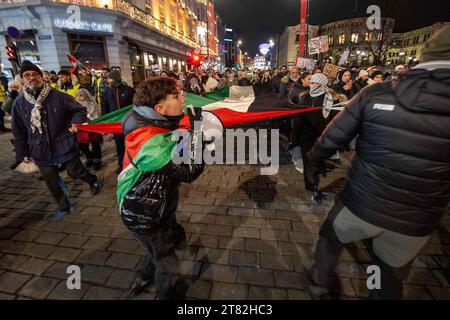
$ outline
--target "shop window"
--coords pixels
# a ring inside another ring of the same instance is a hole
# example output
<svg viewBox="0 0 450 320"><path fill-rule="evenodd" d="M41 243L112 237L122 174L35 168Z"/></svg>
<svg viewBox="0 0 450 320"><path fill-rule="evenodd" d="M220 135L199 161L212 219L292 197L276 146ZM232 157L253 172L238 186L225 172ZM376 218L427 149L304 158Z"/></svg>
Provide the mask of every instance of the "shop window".
<svg viewBox="0 0 450 320"><path fill-rule="evenodd" d="M21 61L28 60L34 63L39 65L41 64L39 52L35 38L34 34L31 30L27 30L21 33L21 38L15 41L20 58Z"/></svg>
<svg viewBox="0 0 450 320"><path fill-rule="evenodd" d="M344 44L346 40L346 38L345 34L341 34L340 36L339 34L339 44Z"/></svg>
<svg viewBox="0 0 450 320"><path fill-rule="evenodd" d="M358 43L359 41L359 34L355 33L354 32L351 36L351 42L354 43Z"/></svg>
<svg viewBox="0 0 450 320"><path fill-rule="evenodd" d="M91 36L75 34L69 34L69 43L71 50L75 56L80 62L88 64L92 67L96 69L100 69L103 65L108 64L107 57L105 49L104 37L100 36Z"/></svg>

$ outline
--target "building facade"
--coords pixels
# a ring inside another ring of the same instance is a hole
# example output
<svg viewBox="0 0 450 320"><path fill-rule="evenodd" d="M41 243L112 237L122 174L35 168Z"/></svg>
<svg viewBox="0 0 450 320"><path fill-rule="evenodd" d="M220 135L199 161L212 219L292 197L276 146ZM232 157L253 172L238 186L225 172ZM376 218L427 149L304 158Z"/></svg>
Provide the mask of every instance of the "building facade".
<svg viewBox="0 0 450 320"><path fill-rule="evenodd" d="M320 26L319 35L328 35L329 47L329 51L323 54L322 63L328 62L334 64L338 64L345 50L349 50L349 55L344 64L357 63L363 66L382 63L386 60L389 47L395 23L395 20L388 18L381 18L380 29L370 30L367 26L367 17L362 17L337 21Z"/></svg>
<svg viewBox="0 0 450 320"><path fill-rule="evenodd" d="M31 60L46 70L56 70L71 66L66 53L71 53L81 62L95 69L99 69L104 65L120 68L123 78L129 82L135 84L145 79L156 64L160 69L177 70L187 69L187 57L196 49L202 47L201 21L207 21L206 0L134 0L130 1L116 0L0 0L0 45L3 49L7 43L14 42L18 49L21 60ZM14 26L21 31L21 39L12 39L6 33L7 26ZM0 58L3 71L12 70L12 64L7 60L5 51L1 50Z"/></svg>
<svg viewBox="0 0 450 320"><path fill-rule="evenodd" d="M294 65L298 55L299 39L300 24L296 26L287 26L281 35L280 34L277 40L276 40L274 52L275 52L274 63L278 68L283 65L292 66ZM319 30L319 26L308 25L308 39L315 38L318 34Z"/></svg>
<svg viewBox="0 0 450 320"><path fill-rule="evenodd" d="M225 56L225 67L227 68L231 68L235 67L237 62L239 61L240 51L238 47L237 30L227 26L225 26L224 46L225 48L224 52Z"/></svg>
<svg viewBox="0 0 450 320"><path fill-rule="evenodd" d="M394 66L400 64L411 65L420 62L423 48L426 41L437 31L443 27L450 24L450 22L437 22L435 24L403 33L394 33L392 36L391 45L387 54L387 65L391 65Z"/></svg>

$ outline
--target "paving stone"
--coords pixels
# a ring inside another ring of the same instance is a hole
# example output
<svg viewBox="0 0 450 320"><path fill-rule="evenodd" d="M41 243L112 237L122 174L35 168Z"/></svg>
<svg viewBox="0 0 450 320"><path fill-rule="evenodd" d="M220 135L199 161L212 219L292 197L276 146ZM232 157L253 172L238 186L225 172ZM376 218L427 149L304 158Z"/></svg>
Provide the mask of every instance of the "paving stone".
<svg viewBox="0 0 450 320"><path fill-rule="evenodd" d="M0 260L0 267L1 269L14 270L22 264L28 259L28 257L20 255L5 254Z"/></svg>
<svg viewBox="0 0 450 320"><path fill-rule="evenodd" d="M210 298L212 300L246 300L248 297L248 287L247 285L216 282L213 285Z"/></svg>
<svg viewBox="0 0 450 320"><path fill-rule="evenodd" d="M113 272L115 270L109 267L103 266L84 265L81 269L81 277L82 281L99 285L104 284L111 275Z"/></svg>
<svg viewBox="0 0 450 320"><path fill-rule="evenodd" d="M446 288L450 288L450 271L448 270L432 270L433 275L434 275L439 282L442 287Z"/></svg>
<svg viewBox="0 0 450 320"><path fill-rule="evenodd" d="M71 263L67 263L55 262L45 271L44 275L45 277L49 277L68 280L67 279L70 275L71 274L67 273L67 268L71 265L73 265Z"/></svg>
<svg viewBox="0 0 450 320"><path fill-rule="evenodd" d="M430 293L434 299L439 300L450 300L450 291L448 288L444 288L431 286L427 286L427 288Z"/></svg>
<svg viewBox="0 0 450 320"><path fill-rule="evenodd" d="M237 216L231 216L221 215L217 215L215 219L215 224L222 225L240 226L241 224L241 217Z"/></svg>
<svg viewBox="0 0 450 320"><path fill-rule="evenodd" d="M130 288L136 278L136 274L137 273L124 270L114 270L114 271L111 275L106 284L110 287L114 288L125 289L125 290Z"/></svg>
<svg viewBox="0 0 450 320"><path fill-rule="evenodd" d="M249 291L249 300L287 300L288 294L287 296L287 291L284 289L273 288L263 287L250 286Z"/></svg>
<svg viewBox="0 0 450 320"><path fill-rule="evenodd" d="M91 286L86 294L83 298L83 300L118 300L120 299L122 295L122 291L120 290L94 286Z"/></svg>
<svg viewBox="0 0 450 320"><path fill-rule="evenodd" d="M209 297L212 285L211 283L206 281L200 280L195 280L187 278L183 278L178 280L175 286L175 291L177 296L181 299L191 298L192 299L199 299L204 300L209 299Z"/></svg>
<svg viewBox="0 0 450 320"><path fill-rule="evenodd" d="M425 269L417 269L413 268L405 282L409 284L419 284L426 285L439 286L439 282L437 280L430 271L429 271Z"/></svg>
<svg viewBox="0 0 450 320"><path fill-rule="evenodd" d="M241 283L264 286L274 286L274 282L273 271L267 269L247 267L241 266L239 269L237 282Z"/></svg>
<svg viewBox="0 0 450 320"><path fill-rule="evenodd" d="M0 229L0 240L5 240L13 238L16 235L22 230L17 228L15 228L5 227Z"/></svg>
<svg viewBox="0 0 450 320"><path fill-rule="evenodd" d="M32 276L17 273L13 272L4 272L0 277L0 291L6 292L9 293L16 293L31 277Z"/></svg>
<svg viewBox="0 0 450 320"><path fill-rule="evenodd" d="M262 229L260 230L261 234L261 239L265 240L284 241L289 241L289 235L287 231L282 230Z"/></svg>
<svg viewBox="0 0 450 320"><path fill-rule="evenodd" d="M197 260L202 262L209 263L227 264L229 259L229 250L221 249L203 248L199 248L197 256Z"/></svg>
<svg viewBox="0 0 450 320"><path fill-rule="evenodd" d="M267 240L251 239L245 239L246 246L246 250L254 252L269 253L277 253L277 243L274 241Z"/></svg>
<svg viewBox="0 0 450 320"><path fill-rule="evenodd" d="M36 258L33 258L26 260L22 265L15 269L20 272L33 274L39 276L43 274L53 263L52 261Z"/></svg>
<svg viewBox="0 0 450 320"><path fill-rule="evenodd" d="M51 259L66 262L71 262L75 261L77 257L81 254L82 251L78 249L68 248L58 247L49 257L49 259Z"/></svg>
<svg viewBox="0 0 450 320"><path fill-rule="evenodd" d="M134 255L119 253L113 253L108 260L107 259L106 265L111 266L117 268L130 269L134 269L136 266L140 258L138 255Z"/></svg>
<svg viewBox="0 0 450 320"><path fill-rule="evenodd" d="M192 235L189 240L189 244L192 246L199 246L211 248L217 248L219 241L219 236L213 235L196 234L192 234Z"/></svg>
<svg viewBox="0 0 450 320"><path fill-rule="evenodd" d="M289 256L284 256L261 253L261 267L264 268L268 269L285 270L290 270L290 271L294 270L293 258Z"/></svg>
<svg viewBox="0 0 450 320"><path fill-rule="evenodd" d="M188 220L192 223L201 223L210 224L214 224L216 219L216 216L214 215L202 214L204 213L198 214L194 213L190 216L190 220Z"/></svg>
<svg viewBox="0 0 450 320"><path fill-rule="evenodd" d="M83 245L83 249L103 250L104 250L109 246L112 241L112 240L108 238L94 237L90 237L88 241Z"/></svg>
<svg viewBox="0 0 450 320"><path fill-rule="evenodd" d="M261 237L260 231L258 228L242 227L234 227L233 232L233 237L252 238L260 239Z"/></svg>
<svg viewBox="0 0 450 320"><path fill-rule="evenodd" d="M28 282L19 292L20 295L37 299L45 299L57 284L60 281L52 278L36 277Z"/></svg>
<svg viewBox="0 0 450 320"><path fill-rule="evenodd" d="M77 261L77 263L87 264L100 265L104 265L111 254L112 253L107 251L91 250L84 250L78 257L76 261Z"/></svg>
<svg viewBox="0 0 450 320"><path fill-rule="evenodd" d="M297 289L304 290L306 289L306 285L305 274L285 271L274 271L276 287L283 288Z"/></svg>
<svg viewBox="0 0 450 320"><path fill-rule="evenodd" d="M67 235L63 233L47 232L45 232L35 239L35 242L43 244L54 245L56 245L62 241Z"/></svg>
<svg viewBox="0 0 450 320"><path fill-rule="evenodd" d="M404 286L403 295L403 299L406 300L432 300L432 297L425 287L426 286L416 286L406 285Z"/></svg>
<svg viewBox="0 0 450 320"><path fill-rule="evenodd" d="M5 300L13 300L17 297L15 295L3 293L0 292L0 301Z"/></svg>
<svg viewBox="0 0 450 320"><path fill-rule="evenodd" d="M231 282L235 282L236 280L238 268L237 267L220 265L216 264L205 264L200 275L201 279L205 280L209 280L214 282L216 281Z"/></svg>
<svg viewBox="0 0 450 320"><path fill-rule="evenodd" d="M138 248L139 244L136 240L116 239L108 248L108 250L111 251L127 253L132 253Z"/></svg>
<svg viewBox="0 0 450 320"><path fill-rule="evenodd" d="M89 237L80 235L69 235L62 241L61 242L59 245L65 247L77 248L81 248L85 242L86 243L88 241Z"/></svg>
<svg viewBox="0 0 450 320"><path fill-rule="evenodd" d="M288 293L289 300L311 300L311 298L308 292L299 290L294 290L290 289L289 288Z"/></svg>
<svg viewBox="0 0 450 320"><path fill-rule="evenodd" d="M79 289L68 289L66 281L61 281L53 290L49 295L47 298L53 300L80 300L86 293L90 287L90 286L82 282L81 284L81 288Z"/></svg>
<svg viewBox="0 0 450 320"><path fill-rule="evenodd" d="M9 246L5 246L7 247L0 249L5 253L11 253L20 255L25 254L34 247L35 244L30 242L12 241Z"/></svg>
<svg viewBox="0 0 450 320"><path fill-rule="evenodd" d="M113 228L109 226L97 225L93 225L89 227L83 234L92 236L103 237L109 237L113 231Z"/></svg>
<svg viewBox="0 0 450 320"><path fill-rule="evenodd" d="M27 254L33 257L44 258L44 259L49 257L56 249L56 247L51 245L39 244L37 244L27 251Z"/></svg>
<svg viewBox="0 0 450 320"><path fill-rule="evenodd" d="M61 222L54 222L46 224L42 229L43 231L50 232L62 233L70 224L69 222L65 222L59 221Z"/></svg>
<svg viewBox="0 0 450 320"><path fill-rule="evenodd" d="M231 249L240 250L245 250L245 241L243 238L229 237L220 237L219 242L219 248Z"/></svg>
<svg viewBox="0 0 450 320"><path fill-rule="evenodd" d="M35 240L37 237L41 235L41 233L40 231L28 230L24 230L20 232L13 237L13 240L26 242Z"/></svg>
<svg viewBox="0 0 450 320"><path fill-rule="evenodd" d="M229 262L231 265L244 266L249 266L258 267L259 265L259 255L260 254L251 252L243 251L237 251L234 250L230 251L230 258Z"/></svg>

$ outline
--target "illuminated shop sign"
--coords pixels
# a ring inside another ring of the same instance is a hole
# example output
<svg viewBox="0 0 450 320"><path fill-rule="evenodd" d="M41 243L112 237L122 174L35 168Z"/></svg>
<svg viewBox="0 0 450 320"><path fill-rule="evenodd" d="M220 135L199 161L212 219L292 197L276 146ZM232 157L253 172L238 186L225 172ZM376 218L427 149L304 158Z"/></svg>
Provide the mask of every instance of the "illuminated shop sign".
<svg viewBox="0 0 450 320"><path fill-rule="evenodd" d="M112 24L105 23L91 22L86 21L74 22L70 20L58 18L54 20L54 25L59 28L71 29L91 31L102 32L107 32L111 33L113 32L113 28Z"/></svg>

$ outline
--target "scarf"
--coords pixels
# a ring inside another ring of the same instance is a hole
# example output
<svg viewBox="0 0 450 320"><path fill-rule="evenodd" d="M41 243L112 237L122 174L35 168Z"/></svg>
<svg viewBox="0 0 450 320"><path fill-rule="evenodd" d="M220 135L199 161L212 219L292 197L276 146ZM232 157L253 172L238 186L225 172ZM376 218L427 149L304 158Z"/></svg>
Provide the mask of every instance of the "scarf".
<svg viewBox="0 0 450 320"><path fill-rule="evenodd" d="M43 108L43 104L50 92L52 88L48 84L44 82L42 89L37 98L33 94L29 93L26 89L23 92L25 98L29 103L33 105L33 110L32 108L31 112L30 124L33 134L37 129L41 135L42 133L41 111Z"/></svg>

